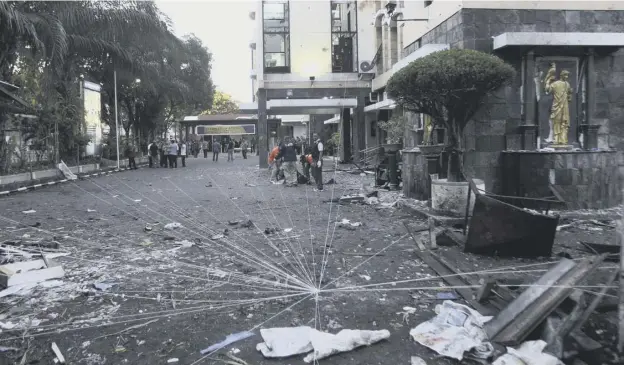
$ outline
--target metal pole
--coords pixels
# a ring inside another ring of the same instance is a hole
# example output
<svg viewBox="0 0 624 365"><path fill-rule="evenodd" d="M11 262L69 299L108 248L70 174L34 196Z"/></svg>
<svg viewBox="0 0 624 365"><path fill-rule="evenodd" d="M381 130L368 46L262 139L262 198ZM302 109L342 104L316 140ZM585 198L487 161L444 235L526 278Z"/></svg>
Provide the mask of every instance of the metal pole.
<svg viewBox="0 0 624 365"><path fill-rule="evenodd" d="M620 354L624 353L624 220L620 220L619 224L617 226L617 236L616 243L619 243L620 247L620 263L619 288L619 327L618 344L617 348Z"/></svg>
<svg viewBox="0 0 624 365"><path fill-rule="evenodd" d="M120 169L120 157L119 136L118 115L118 106L117 85L117 74L115 69L114 72L114 97L115 115L116 135L116 139L117 161L117 169Z"/></svg>

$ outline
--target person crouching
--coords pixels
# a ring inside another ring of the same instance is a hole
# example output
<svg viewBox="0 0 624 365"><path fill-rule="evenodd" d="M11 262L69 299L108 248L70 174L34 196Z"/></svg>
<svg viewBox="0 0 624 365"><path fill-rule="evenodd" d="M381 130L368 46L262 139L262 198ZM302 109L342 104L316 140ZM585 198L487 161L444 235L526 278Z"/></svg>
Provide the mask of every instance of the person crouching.
<svg viewBox="0 0 624 365"><path fill-rule="evenodd" d="M280 164L277 158L280 149L279 146L275 146L271 151L268 158L268 163L270 167L271 171L271 174L270 181L274 183L278 183L277 182L279 175Z"/></svg>
<svg viewBox="0 0 624 365"><path fill-rule="evenodd" d="M283 161L282 166L284 173L285 186L297 186L297 167L296 169L297 153L294 141L292 138L288 138L284 144L279 148L279 152L276 158L276 160L282 159Z"/></svg>

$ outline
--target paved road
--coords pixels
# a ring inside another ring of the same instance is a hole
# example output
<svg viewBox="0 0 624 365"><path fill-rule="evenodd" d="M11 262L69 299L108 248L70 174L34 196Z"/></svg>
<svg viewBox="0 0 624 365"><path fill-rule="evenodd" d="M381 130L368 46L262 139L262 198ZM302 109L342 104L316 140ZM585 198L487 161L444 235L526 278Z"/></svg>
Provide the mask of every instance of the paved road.
<svg viewBox="0 0 624 365"><path fill-rule="evenodd" d="M258 171L256 156L249 159L215 163L207 159L189 159L185 169L140 169L0 198L0 223L2 238L23 244L59 242L58 251L70 254L56 259L67 272L62 281L47 283L47 287L25 288L17 295L0 299L0 324L14 329L1 333L2 345L19 347L21 351L0 353L0 361L20 359L28 341L22 339L26 327L33 336L27 360L51 364L50 342L55 341L71 364L163 364L176 357L180 364L211 363L211 359L200 359L199 351L235 332L277 326L311 325L336 333L341 328L391 330L391 340L321 361L327 364L408 364L411 354L433 355L414 344L407 332L421 320L431 316L432 303L420 304L422 311L408 323L398 314L405 305L414 305L413 296L429 296L428 291L410 288L439 284L428 282L374 286L369 285L424 277L430 273L413 258L411 240L406 239L397 211L361 205L338 205L326 202L332 197L359 190L361 177L344 173L326 174L326 181L334 177L337 183L319 194L309 186L290 188L269 183L267 171ZM301 364L303 356L285 360L265 360L255 349L259 336L232 345L249 364ZM335 228L335 222L344 219L363 224L352 229ZM179 228L165 229L165 224L180 223ZM447 364L446 360L436 360L431 364ZM322 275L323 289L317 293ZM383 249L382 255L372 256Z"/></svg>

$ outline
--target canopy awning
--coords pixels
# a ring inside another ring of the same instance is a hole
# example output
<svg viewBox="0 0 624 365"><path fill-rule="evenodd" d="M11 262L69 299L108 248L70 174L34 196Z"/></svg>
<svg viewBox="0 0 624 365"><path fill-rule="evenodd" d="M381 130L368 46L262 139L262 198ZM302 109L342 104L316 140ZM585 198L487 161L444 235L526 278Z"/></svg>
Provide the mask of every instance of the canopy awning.
<svg viewBox="0 0 624 365"><path fill-rule="evenodd" d="M323 124L327 125L328 124L337 124L339 123L341 118L340 115L340 114L337 115L329 119L325 120Z"/></svg>
<svg viewBox="0 0 624 365"><path fill-rule="evenodd" d="M566 46L589 47L620 47L624 46L624 33L600 33L578 32L510 32L503 33L493 38L493 49L495 50L513 46Z"/></svg>
<svg viewBox="0 0 624 365"><path fill-rule="evenodd" d="M365 112L375 112L379 110L390 110L395 108L396 104L394 100L390 99L386 99L379 102L366 106L364 109Z"/></svg>

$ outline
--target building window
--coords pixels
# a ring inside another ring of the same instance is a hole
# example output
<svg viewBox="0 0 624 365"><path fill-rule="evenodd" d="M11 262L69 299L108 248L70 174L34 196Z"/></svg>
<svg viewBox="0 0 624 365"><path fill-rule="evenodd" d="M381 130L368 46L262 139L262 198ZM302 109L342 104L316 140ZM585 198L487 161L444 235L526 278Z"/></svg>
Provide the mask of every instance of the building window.
<svg viewBox="0 0 624 365"><path fill-rule="evenodd" d="M290 73L290 39L289 34L290 30L289 23L289 7L288 1L263 1L263 51L264 73Z"/></svg>
<svg viewBox="0 0 624 365"><path fill-rule="evenodd" d="M345 73L358 72L357 40L357 9L355 1L331 1L331 17L332 27L331 31L332 49L332 72L337 73Z"/></svg>

